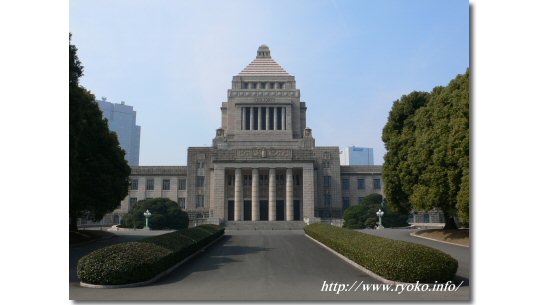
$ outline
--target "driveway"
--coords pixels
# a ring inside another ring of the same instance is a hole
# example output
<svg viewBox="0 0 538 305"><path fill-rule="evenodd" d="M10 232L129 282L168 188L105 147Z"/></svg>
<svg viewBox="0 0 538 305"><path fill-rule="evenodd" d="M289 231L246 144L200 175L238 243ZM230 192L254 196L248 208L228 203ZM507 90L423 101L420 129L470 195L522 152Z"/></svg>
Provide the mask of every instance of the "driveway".
<svg viewBox="0 0 538 305"><path fill-rule="evenodd" d="M341 283L351 285L355 283L379 283L378 281L351 266L324 248L307 238L302 230L264 231L236 231L228 230L223 238L205 251L178 269L152 285L143 287L116 289L96 289L80 287L76 279L70 278L70 299L77 300L198 300L213 301L246 300L256 301L271 300L310 301L323 300L466 300L470 297L468 287L463 287L457 292L406 292L402 294L391 292L364 292L360 290L337 294L333 291L321 291L323 283ZM140 238L131 236L122 236L111 242L127 239ZM80 254L82 248L75 251ZM70 261L72 269L74 261Z"/></svg>

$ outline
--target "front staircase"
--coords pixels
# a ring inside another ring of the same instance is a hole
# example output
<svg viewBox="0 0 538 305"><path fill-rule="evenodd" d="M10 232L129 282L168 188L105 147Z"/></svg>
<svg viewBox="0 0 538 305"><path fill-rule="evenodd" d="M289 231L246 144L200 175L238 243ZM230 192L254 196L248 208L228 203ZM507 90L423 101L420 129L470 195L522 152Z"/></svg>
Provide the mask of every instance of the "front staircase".
<svg viewBox="0 0 538 305"><path fill-rule="evenodd" d="M224 223L226 230L302 230L305 225L304 221L251 221L228 221Z"/></svg>

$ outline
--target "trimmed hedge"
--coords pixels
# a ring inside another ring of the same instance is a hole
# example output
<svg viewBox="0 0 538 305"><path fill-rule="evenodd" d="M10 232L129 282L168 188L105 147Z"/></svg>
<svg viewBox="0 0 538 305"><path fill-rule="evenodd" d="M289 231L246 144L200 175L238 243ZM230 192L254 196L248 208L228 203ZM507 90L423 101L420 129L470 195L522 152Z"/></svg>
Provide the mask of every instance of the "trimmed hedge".
<svg viewBox="0 0 538 305"><path fill-rule="evenodd" d="M304 227L306 234L317 240L360 265L387 279L402 282L414 282L419 281L424 283L445 282L453 279L458 267L458 262L448 254L433 248L412 243L384 238L324 224L313 224Z"/></svg>
<svg viewBox="0 0 538 305"><path fill-rule="evenodd" d="M140 241L121 243L93 251L79 260L77 266L77 275L82 282L99 285L119 285L146 281L171 267L224 234L224 228L214 225L202 225L197 227L169 233L148 238Z"/></svg>

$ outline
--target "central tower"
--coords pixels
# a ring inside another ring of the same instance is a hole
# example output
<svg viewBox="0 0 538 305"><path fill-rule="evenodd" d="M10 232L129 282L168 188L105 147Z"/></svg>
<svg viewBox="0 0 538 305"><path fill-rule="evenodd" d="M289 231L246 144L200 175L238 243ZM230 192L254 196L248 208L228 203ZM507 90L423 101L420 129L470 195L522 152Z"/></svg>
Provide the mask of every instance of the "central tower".
<svg viewBox="0 0 538 305"><path fill-rule="evenodd" d="M222 114L221 127L217 131L217 135L213 142L215 148L246 148L259 147L314 148L314 142L309 131L306 127L306 108L305 103L300 101L300 91L296 87L295 77L289 74L276 62L272 58L269 48L265 45L261 45L258 49L256 58L236 76L232 80L232 87L228 91L228 101L222 103L221 110Z"/></svg>

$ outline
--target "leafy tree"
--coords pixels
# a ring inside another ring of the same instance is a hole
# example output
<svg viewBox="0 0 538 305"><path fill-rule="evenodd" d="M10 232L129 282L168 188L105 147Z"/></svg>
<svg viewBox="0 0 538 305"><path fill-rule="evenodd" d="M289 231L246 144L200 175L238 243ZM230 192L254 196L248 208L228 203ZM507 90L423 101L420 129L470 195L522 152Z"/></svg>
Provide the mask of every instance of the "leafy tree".
<svg viewBox="0 0 538 305"><path fill-rule="evenodd" d="M405 96L394 104L383 132L383 140L387 149L383 171L386 195L390 205L403 210L417 209L426 211L435 208L442 210L446 216L445 229L455 228L454 216L458 215L462 224L468 223L469 199L469 69L466 74L458 76L445 87L437 87L425 96L424 102L414 102L409 100L415 93Z"/></svg>
<svg viewBox="0 0 538 305"><path fill-rule="evenodd" d="M187 213L181 210L176 202L166 198L154 198L152 199L142 200L136 203L126 215L122 219L121 226L128 228L143 228L145 225L145 216L142 214L148 209L152 214L148 221L151 229L172 229L179 230L187 228L189 221Z"/></svg>
<svg viewBox="0 0 538 305"><path fill-rule="evenodd" d="M384 183L384 193L390 207L395 210L403 214L409 213L412 208L409 198L413 186L417 183L420 171L412 166L408 161L409 152L415 144L415 131L416 127L413 118L416 111L428 103L430 96L428 92L415 92L402 96L399 100L395 101L389 114L388 121L383 130L382 137L387 151L384 157L384 162L382 170L382 176Z"/></svg>
<svg viewBox="0 0 538 305"><path fill-rule="evenodd" d="M130 169L125 158L125 153L121 148L115 133L109 132L108 125L96 103L94 95L89 91L79 85L79 79L83 74L83 67L77 56L77 48L70 44L69 49L69 138L70 158L69 163L70 185L70 230L77 230L77 217L88 216L95 221L100 220L107 213L117 208L121 200L127 195L129 182Z"/></svg>
<svg viewBox="0 0 538 305"><path fill-rule="evenodd" d="M376 226L378 222L378 217L376 213L380 209L385 213L381 220L384 227L398 227L407 226L407 214L401 214L397 212L394 212L386 207L382 207L383 198L380 194L374 193L365 197L362 202L345 210L344 215L344 227L355 229L372 228Z"/></svg>

